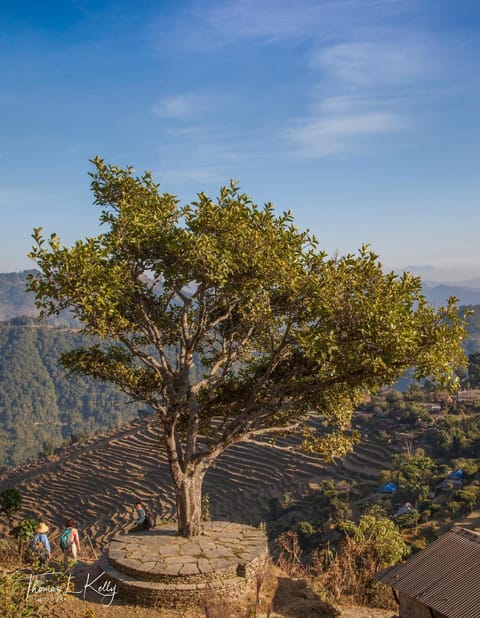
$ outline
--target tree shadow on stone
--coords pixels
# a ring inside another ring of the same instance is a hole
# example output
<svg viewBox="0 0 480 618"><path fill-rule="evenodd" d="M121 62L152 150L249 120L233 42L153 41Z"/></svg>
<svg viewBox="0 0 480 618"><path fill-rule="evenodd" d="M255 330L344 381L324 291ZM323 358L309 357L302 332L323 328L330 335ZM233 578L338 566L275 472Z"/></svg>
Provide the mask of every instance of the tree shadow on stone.
<svg viewBox="0 0 480 618"><path fill-rule="evenodd" d="M272 602L272 609L278 614L287 618L333 618L340 616L340 612L334 608L331 604L321 600L309 587L306 579L296 580L285 577L283 578L278 578L278 584Z"/></svg>

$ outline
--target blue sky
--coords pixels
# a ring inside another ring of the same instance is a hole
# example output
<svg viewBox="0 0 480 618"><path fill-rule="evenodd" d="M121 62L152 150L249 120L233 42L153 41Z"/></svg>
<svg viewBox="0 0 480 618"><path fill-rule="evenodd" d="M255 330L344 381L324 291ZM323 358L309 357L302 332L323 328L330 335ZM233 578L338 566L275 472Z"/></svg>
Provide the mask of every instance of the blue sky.
<svg viewBox="0 0 480 618"><path fill-rule="evenodd" d="M189 203L202 190L213 196L233 177L257 204L272 201L279 211L292 210L298 227L311 229L327 252L354 252L364 243L370 243L387 269L421 268L427 279L461 279L480 276L479 232L480 228L479 186L480 4L475 0L193 0L106 0L32 0L17 3L2 1L0 15L0 203L1 215L0 272L7 272L35 266L27 257L33 227L42 226L47 234L56 231L66 245L97 232L98 207L93 206L89 185L90 158L98 154L115 165L132 164L139 174L149 168L163 189Z"/></svg>

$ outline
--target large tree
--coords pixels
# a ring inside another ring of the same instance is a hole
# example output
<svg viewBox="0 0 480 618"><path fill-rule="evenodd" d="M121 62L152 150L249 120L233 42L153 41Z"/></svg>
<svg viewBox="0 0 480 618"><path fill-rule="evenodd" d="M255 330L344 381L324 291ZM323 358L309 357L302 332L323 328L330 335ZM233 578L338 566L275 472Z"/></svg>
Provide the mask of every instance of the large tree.
<svg viewBox="0 0 480 618"><path fill-rule="evenodd" d="M176 499L179 534L187 537L199 533L202 483L206 470L226 448L242 440L255 440L279 432L303 432L303 447L314 449L329 458L347 453L355 436L347 431L354 403L368 391L393 382L408 368L415 367L416 373L448 381L463 358L460 346L465 330L453 300L444 308L434 310L422 297L420 279L407 274L384 273L376 255L365 246L355 255L328 257L309 233L295 228L290 212L278 215L270 203L259 209L234 183L222 188L216 202L202 192L193 204L182 206L174 196L160 191L149 172L137 178L132 169L109 165L97 156L91 184L96 204L102 207L100 219L104 233L63 248L55 233L45 240L39 227L34 232L35 245L30 255L41 270L28 282L43 316L53 316L68 307L83 325L83 332L98 336L98 344L64 354L61 362L71 370L118 384L132 399L152 406L162 428ZM320 433L314 434L305 422L311 413L321 417Z"/></svg>

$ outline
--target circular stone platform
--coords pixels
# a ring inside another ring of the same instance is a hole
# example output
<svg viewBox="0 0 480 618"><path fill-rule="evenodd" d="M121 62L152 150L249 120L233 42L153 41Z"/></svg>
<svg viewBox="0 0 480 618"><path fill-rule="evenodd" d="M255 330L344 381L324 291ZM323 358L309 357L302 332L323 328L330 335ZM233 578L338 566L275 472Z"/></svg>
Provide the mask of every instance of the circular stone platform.
<svg viewBox="0 0 480 618"><path fill-rule="evenodd" d="M100 566L110 580L117 585L117 589L122 596L133 599L137 602L159 602L166 607L177 607L197 604L206 590L212 593L220 593L236 599L255 589L257 572L266 568L268 549L266 535L254 527L227 522L203 522L201 535L188 539L177 536L176 524L166 524L148 531L134 533L129 535L117 534L112 539L107 553L102 556Z"/></svg>

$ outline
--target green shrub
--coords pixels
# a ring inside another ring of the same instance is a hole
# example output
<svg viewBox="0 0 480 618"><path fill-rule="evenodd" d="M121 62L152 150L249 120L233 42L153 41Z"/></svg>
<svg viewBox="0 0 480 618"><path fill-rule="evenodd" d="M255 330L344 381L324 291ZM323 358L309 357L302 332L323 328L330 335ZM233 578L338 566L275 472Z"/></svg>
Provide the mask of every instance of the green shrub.
<svg viewBox="0 0 480 618"><path fill-rule="evenodd" d="M4 618L40 618L44 618L48 614L40 613L41 609L37 603L30 600L26 595L27 585L24 574L15 573L6 575L0 579L0 615Z"/></svg>
<svg viewBox="0 0 480 618"><path fill-rule="evenodd" d="M465 506L465 504L459 501L452 501L447 504L446 510L451 518L453 518L457 515L461 513L462 510Z"/></svg>
<svg viewBox="0 0 480 618"><path fill-rule="evenodd" d="M37 521L31 518L26 518L21 521L21 523L13 528L9 533L13 536L17 543L19 556L24 560L28 560L32 557L28 555L29 549L29 543L35 533L38 523Z"/></svg>
<svg viewBox="0 0 480 618"><path fill-rule="evenodd" d="M301 540L304 541L313 536L318 532L311 523L307 521L301 521L296 524L293 529L296 533L297 532Z"/></svg>
<svg viewBox="0 0 480 618"><path fill-rule="evenodd" d="M420 515L418 511L415 510L408 513L405 513L396 517L395 518L395 523L401 528L413 527L417 525Z"/></svg>
<svg viewBox="0 0 480 618"><path fill-rule="evenodd" d="M12 525L12 514L20 510L22 502L22 498L20 492L14 488L10 488L0 491L0 513L4 513L6 516L10 525Z"/></svg>
<svg viewBox="0 0 480 618"><path fill-rule="evenodd" d="M71 609L64 601L65 597L61 593L59 597L53 593L37 594L28 594L30 577L24 572L19 571L12 574L8 574L0 578L0 617L5 618L67 618L71 616ZM67 591L68 579L64 576L60 576L50 583L59 586L61 590Z"/></svg>
<svg viewBox="0 0 480 618"><path fill-rule="evenodd" d="M464 503L467 508L471 511L473 511L478 500L479 500L480 490L480 486L473 484L465 486L457 492L457 496L460 501Z"/></svg>
<svg viewBox="0 0 480 618"><path fill-rule="evenodd" d="M426 509L422 511L420 515L420 522L423 523L429 522L432 516L432 512L430 509Z"/></svg>

